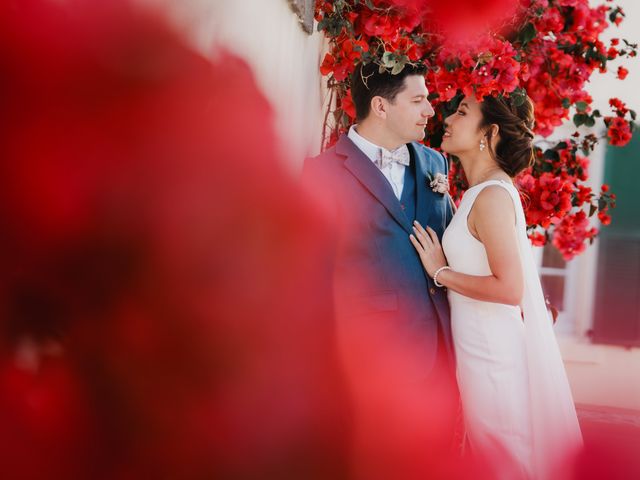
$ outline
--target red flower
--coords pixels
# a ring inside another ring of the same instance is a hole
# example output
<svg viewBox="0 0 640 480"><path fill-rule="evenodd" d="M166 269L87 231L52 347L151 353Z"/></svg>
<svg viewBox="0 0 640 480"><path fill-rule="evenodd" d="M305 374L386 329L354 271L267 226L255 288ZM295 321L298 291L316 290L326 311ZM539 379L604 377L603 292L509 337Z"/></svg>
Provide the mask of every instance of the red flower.
<svg viewBox="0 0 640 480"><path fill-rule="evenodd" d="M621 79L619 80L624 80L627 76L629 72L627 69L622 66L619 66L617 73L617 78Z"/></svg>
<svg viewBox="0 0 640 480"><path fill-rule="evenodd" d="M346 94L341 100L341 108L351 119L356 120L356 113L355 106L353 102L351 94L351 90L349 89Z"/></svg>
<svg viewBox="0 0 640 480"><path fill-rule="evenodd" d="M631 129L629 123L623 118L617 116L615 117L605 117L605 119L608 123L608 131L609 143L614 146L624 146L631 140L632 136Z"/></svg>
<svg viewBox="0 0 640 480"><path fill-rule="evenodd" d="M546 245L547 241L547 237L545 235L538 232L535 232L528 235L528 236L532 244L532 245L540 247Z"/></svg>
<svg viewBox="0 0 640 480"><path fill-rule="evenodd" d="M581 210L572 215L567 215L556 227L553 234L553 244L562 254L565 260L570 260L575 256L583 252L586 248L586 242L594 237L598 231L595 227L590 226L588 218L584 211Z"/></svg>
<svg viewBox="0 0 640 480"><path fill-rule="evenodd" d="M574 206L580 207L585 203L590 202L592 195L592 189L583 185L579 185L576 194L576 205Z"/></svg>
<svg viewBox="0 0 640 480"><path fill-rule="evenodd" d="M599 212L598 213L598 218L603 225L609 225L611 222L611 217L604 210Z"/></svg>
<svg viewBox="0 0 640 480"><path fill-rule="evenodd" d="M387 38L394 38L399 34L400 26L398 19L398 17L391 14L387 15L380 15L375 12L365 8L362 12L358 20L358 25L366 35Z"/></svg>
<svg viewBox="0 0 640 480"><path fill-rule="evenodd" d="M627 114L629 110L626 106L626 104L617 98L611 98L609 101L609 105L614 109L617 115L623 117Z"/></svg>
<svg viewBox="0 0 640 480"><path fill-rule="evenodd" d="M326 53L326 54L322 63L320 67L320 71L323 76L325 76L332 72L336 62L335 57L330 53Z"/></svg>
<svg viewBox="0 0 640 480"><path fill-rule="evenodd" d="M528 225L540 225L544 228L548 228L552 224L557 224L571 209L571 200L572 188L570 183L559 178L549 173L543 173L538 179L527 172L516 179L525 198L525 202L527 205L526 216Z"/></svg>

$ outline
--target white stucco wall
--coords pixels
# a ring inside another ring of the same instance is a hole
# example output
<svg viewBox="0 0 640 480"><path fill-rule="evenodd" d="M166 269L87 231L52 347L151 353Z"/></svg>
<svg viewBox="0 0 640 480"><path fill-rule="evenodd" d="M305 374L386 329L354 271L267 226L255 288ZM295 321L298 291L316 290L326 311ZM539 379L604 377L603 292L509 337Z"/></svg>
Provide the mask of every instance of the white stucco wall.
<svg viewBox="0 0 640 480"><path fill-rule="evenodd" d="M240 56L251 65L258 83L274 108L276 128L283 140L283 162L294 171L299 169L305 156L318 154L320 146L322 114L321 79L319 68L323 39L322 35L316 32L311 35L303 31L287 0L135 0L139 3L161 8L168 13L170 19L203 54L214 58L216 49L222 47ZM247 138L250 139L251 131L261 127L247 119Z"/></svg>

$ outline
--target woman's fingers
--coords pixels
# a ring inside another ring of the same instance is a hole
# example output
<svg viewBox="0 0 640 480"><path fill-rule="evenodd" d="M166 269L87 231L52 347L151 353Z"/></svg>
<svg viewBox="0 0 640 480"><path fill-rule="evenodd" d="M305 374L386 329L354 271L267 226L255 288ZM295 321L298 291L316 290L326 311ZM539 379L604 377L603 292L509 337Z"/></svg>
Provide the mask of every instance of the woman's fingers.
<svg viewBox="0 0 640 480"><path fill-rule="evenodd" d="M416 235L422 244L425 248L430 245L432 241L428 234L420 224L416 221L414 221L413 229Z"/></svg>
<svg viewBox="0 0 640 480"><path fill-rule="evenodd" d="M424 253L424 248L423 246L418 239L414 235L410 235L410 240L420 255Z"/></svg>
<svg viewBox="0 0 640 480"><path fill-rule="evenodd" d="M432 242L437 245L438 243L439 245L439 240L437 234L431 227L427 226L427 232Z"/></svg>

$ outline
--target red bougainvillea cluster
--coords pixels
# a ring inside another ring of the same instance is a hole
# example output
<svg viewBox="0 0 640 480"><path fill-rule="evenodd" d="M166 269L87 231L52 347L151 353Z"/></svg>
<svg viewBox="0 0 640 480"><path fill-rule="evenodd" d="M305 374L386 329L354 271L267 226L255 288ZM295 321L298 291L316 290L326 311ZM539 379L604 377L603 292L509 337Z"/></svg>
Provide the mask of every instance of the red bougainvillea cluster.
<svg viewBox="0 0 640 480"><path fill-rule="evenodd" d="M569 119L577 126L594 127L598 121L605 122L608 143L623 147L631 138L636 114L618 99L611 99L612 116L591 108L592 99L584 87L594 72L607 73L607 62L620 57L636 57L637 45L615 38L607 44L600 39L602 32L612 24L618 25L624 17L623 9L609 4L590 8L588 0L508 0L492 1L462 0L454 2L439 0L318 0L316 4L318 27L329 40L329 50L322 61L321 72L328 77L328 87L332 96L324 127L324 146L329 147L355 120L355 111L350 96L349 77L358 62L374 62L391 73L397 73L408 63L421 63L427 66L426 80L437 115L427 129L425 142L435 148L440 146L443 118L454 111L463 95L521 95L525 90L534 103L536 119L535 132L542 137L548 136ZM588 222L597 211L601 224L609 224L608 209L613 207L615 198L605 186L596 194L585 183L588 179L588 155L599 139L592 133L582 136L577 133L559 144L536 148L537 162L517 179L526 205L531 238L534 244L543 245L551 240L567 260L583 251L598 233ZM457 199L467 186L455 158L451 170L452 193ZM629 71L619 66L614 73L622 81Z"/></svg>

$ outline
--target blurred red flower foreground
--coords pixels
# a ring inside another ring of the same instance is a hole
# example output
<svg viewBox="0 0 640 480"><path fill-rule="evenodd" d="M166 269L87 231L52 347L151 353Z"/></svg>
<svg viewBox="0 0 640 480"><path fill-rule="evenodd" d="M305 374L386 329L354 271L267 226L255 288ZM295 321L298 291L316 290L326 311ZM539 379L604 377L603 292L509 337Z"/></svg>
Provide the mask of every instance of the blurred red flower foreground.
<svg viewBox="0 0 640 480"><path fill-rule="evenodd" d="M0 220L2 224L0 286L0 471L4 479L92 479L313 478L337 478L344 474L343 396L332 352L331 306L324 231L293 181L278 166L269 107L244 63L222 52L214 64L194 53L158 19L130 8L123 2L57 2L26 0L0 6L1 127L0 132Z"/></svg>
<svg viewBox="0 0 640 480"><path fill-rule="evenodd" d="M375 392L369 404L350 406L336 354L331 292L330 229L296 182L279 167L270 109L244 63L221 51L213 63L193 52L161 20L124 2L24 0L0 7L1 120L0 138L0 219L2 226L0 289L0 471L6 479L81 479L352 478L353 470L375 472L382 477L424 478L427 473L455 478L461 467L421 440L437 434L438 418L412 418L416 405L447 400L394 388L393 364L420 369L410 351L390 351L381 331L369 328L346 338L354 355L365 348L378 348L385 370L355 364L358 387ZM355 409L376 409L375 424L365 425L368 438L382 449L376 458L352 458L350 447ZM408 444L397 442L419 421L428 428Z"/></svg>

